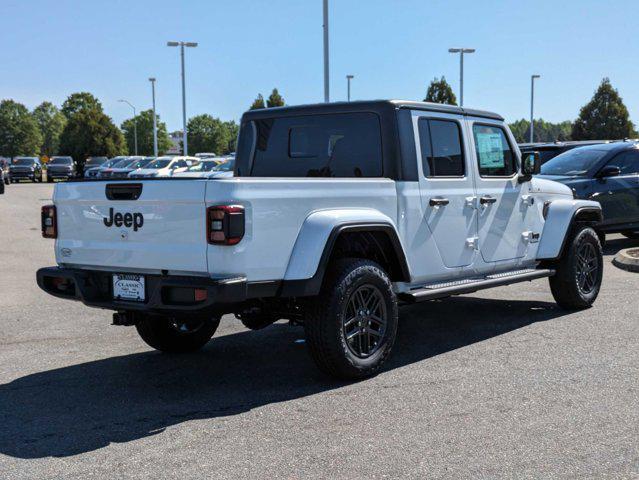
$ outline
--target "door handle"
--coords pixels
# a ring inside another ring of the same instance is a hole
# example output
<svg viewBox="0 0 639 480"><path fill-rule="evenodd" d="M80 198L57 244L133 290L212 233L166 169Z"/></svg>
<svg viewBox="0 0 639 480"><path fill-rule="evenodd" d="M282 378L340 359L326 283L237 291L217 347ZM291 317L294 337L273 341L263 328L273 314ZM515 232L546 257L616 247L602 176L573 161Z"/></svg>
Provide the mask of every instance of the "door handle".
<svg viewBox="0 0 639 480"><path fill-rule="evenodd" d="M433 207L435 207L444 206L449 204L449 200L445 198L431 198L429 201L429 205Z"/></svg>
<svg viewBox="0 0 639 480"><path fill-rule="evenodd" d="M484 196L480 198L480 204L484 205L488 204L492 204L496 203L497 199L493 197L489 196Z"/></svg>

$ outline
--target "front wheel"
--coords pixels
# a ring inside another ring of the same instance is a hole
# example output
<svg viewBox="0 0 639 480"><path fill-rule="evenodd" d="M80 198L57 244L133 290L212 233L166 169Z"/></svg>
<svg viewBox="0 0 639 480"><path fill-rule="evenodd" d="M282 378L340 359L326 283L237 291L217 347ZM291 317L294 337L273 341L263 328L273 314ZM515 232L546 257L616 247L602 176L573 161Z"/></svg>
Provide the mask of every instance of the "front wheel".
<svg viewBox="0 0 639 480"><path fill-rule="evenodd" d="M138 333L144 342L153 348L168 353L184 353L193 352L203 347L212 337L221 322L219 316L208 319L196 318L189 319L149 315L140 320L136 325Z"/></svg>
<svg viewBox="0 0 639 480"><path fill-rule="evenodd" d="M376 374L389 356L396 338L398 319L397 299L388 276L378 264L369 260L357 259L341 259L333 265L318 297L309 303L305 317L304 324L307 342L311 355L320 370L329 375L344 379L359 379Z"/></svg>
<svg viewBox="0 0 639 480"><path fill-rule="evenodd" d="M597 297L600 290L603 274L603 257L601 244L595 231L588 227L582 227L574 231L568 240L564 251L556 266L556 274L549 279L552 293L555 300L560 307L569 310L583 309L591 306Z"/></svg>

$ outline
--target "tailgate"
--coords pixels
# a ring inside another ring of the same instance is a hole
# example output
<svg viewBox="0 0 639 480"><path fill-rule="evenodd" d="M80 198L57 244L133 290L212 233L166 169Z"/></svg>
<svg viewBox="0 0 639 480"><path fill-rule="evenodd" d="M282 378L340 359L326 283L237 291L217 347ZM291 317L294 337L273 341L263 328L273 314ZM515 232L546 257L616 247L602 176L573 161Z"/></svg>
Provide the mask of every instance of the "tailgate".
<svg viewBox="0 0 639 480"><path fill-rule="evenodd" d="M206 182L190 180L152 180L131 182L76 182L56 185L54 196L58 219L58 238L56 242L56 259L59 264L73 266L86 266L118 271L149 272L169 271L173 273L186 273L205 274L207 270L207 251L204 202Z"/></svg>

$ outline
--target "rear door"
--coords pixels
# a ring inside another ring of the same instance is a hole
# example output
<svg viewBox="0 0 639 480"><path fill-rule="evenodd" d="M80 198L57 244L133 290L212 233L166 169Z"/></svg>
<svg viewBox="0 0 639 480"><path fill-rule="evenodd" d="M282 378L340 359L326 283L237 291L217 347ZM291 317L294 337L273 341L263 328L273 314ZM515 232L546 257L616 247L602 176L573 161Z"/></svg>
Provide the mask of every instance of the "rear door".
<svg viewBox="0 0 639 480"><path fill-rule="evenodd" d="M172 273L206 274L207 270L207 252L204 199L207 182L194 180L176 180L151 180L140 182L75 182L56 185L54 197L58 218L58 238L56 242L56 258L59 264L89 267L126 272L152 273L167 270Z"/></svg>
<svg viewBox="0 0 639 480"><path fill-rule="evenodd" d="M476 245L477 229L473 176L468 164L469 152L463 134L465 121L461 115L420 112L414 112L413 125L417 134L418 148L421 153L421 168L419 174L419 182L425 222L432 235L444 265L449 268L463 267L472 264Z"/></svg>

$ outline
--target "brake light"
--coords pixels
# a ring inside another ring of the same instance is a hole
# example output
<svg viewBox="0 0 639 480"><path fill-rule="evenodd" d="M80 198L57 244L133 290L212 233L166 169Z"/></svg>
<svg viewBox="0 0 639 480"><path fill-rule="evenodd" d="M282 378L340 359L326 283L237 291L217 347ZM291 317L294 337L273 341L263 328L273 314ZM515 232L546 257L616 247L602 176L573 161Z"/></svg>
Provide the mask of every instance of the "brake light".
<svg viewBox="0 0 639 480"><path fill-rule="evenodd" d="M208 243L215 244L234 245L240 242L244 235L245 229L245 218L244 207L240 205L231 205L229 206L215 206L207 208L207 239Z"/></svg>
<svg viewBox="0 0 639 480"><path fill-rule="evenodd" d="M42 236L45 238L57 238L57 222L56 207L53 205L46 205L42 206L41 213L41 226Z"/></svg>

